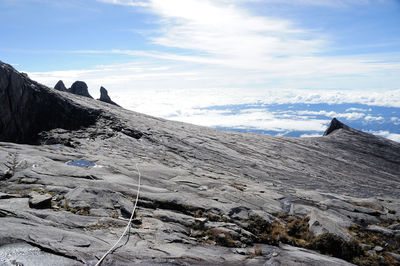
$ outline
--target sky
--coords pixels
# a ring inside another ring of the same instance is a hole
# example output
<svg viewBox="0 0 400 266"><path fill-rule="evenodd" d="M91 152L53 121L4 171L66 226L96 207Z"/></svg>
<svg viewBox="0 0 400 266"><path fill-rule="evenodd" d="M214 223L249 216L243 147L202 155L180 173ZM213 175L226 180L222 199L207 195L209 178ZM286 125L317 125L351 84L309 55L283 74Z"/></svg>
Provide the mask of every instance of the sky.
<svg viewBox="0 0 400 266"><path fill-rule="evenodd" d="M363 113L356 118L368 123L370 115L381 116L393 125L398 120L397 113L390 108L400 108L400 0L142 0L0 0L0 16L4 22L0 26L0 60L8 63L38 81L52 87L61 78L68 88L75 80L85 80L93 97L98 97L100 85L106 87L113 100L126 108L156 116L208 126L232 129L255 128L266 132L272 129L282 132L293 131L308 131L319 134L333 116L352 118L351 105L364 105L358 109L369 110L368 106L389 108L379 113ZM277 115L276 106L289 103L300 113L290 117ZM391 127L378 129L392 138L400 141L400 133ZM318 110L308 110L303 104L326 104ZM240 112L227 112L224 107L247 107ZM314 112L314 116L301 116L302 112ZM324 112L325 117L315 117L315 112ZM259 109L247 108L249 104L258 105ZM365 131L378 130L365 125ZM340 104L347 104L342 111Z"/></svg>

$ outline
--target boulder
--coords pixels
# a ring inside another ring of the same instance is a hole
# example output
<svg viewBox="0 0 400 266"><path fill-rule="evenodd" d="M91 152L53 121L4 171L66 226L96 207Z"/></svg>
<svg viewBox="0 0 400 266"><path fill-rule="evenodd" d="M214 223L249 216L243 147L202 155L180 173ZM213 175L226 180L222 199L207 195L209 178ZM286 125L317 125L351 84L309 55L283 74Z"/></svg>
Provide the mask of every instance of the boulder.
<svg viewBox="0 0 400 266"><path fill-rule="evenodd" d="M51 208L51 202L52 196L48 194L43 195L35 192L34 192L30 194L29 205L30 208L40 209L44 209Z"/></svg>
<svg viewBox="0 0 400 266"><path fill-rule="evenodd" d="M103 87L101 87L100 90L101 95L99 99L98 100L114 105L119 106L119 105L112 101L108 94L108 91Z"/></svg>
<svg viewBox="0 0 400 266"><path fill-rule="evenodd" d="M94 98L89 94L88 89L88 87L86 83L82 81L78 81L74 82L69 90L69 92L73 93L74 94L84 96L90 98Z"/></svg>

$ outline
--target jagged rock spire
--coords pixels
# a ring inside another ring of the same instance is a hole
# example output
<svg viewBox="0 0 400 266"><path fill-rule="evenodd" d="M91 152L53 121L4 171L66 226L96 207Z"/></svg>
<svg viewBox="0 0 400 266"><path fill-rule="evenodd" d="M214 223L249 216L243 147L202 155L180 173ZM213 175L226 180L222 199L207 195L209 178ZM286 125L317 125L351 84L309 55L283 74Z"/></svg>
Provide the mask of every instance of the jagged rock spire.
<svg viewBox="0 0 400 266"><path fill-rule="evenodd" d="M330 134L336 130L341 129L350 129L349 127L341 122L335 118L333 118L329 126L325 132L324 132L323 136L326 136Z"/></svg>
<svg viewBox="0 0 400 266"><path fill-rule="evenodd" d="M54 89L60 91L68 91L68 90L62 80L59 80L55 86Z"/></svg>
<svg viewBox="0 0 400 266"><path fill-rule="evenodd" d="M100 91L101 95L99 99L98 100L111 104L118 106L119 106L119 105L112 101L108 94L107 90L103 87L101 85Z"/></svg>
<svg viewBox="0 0 400 266"><path fill-rule="evenodd" d="M78 81L74 82L69 90L69 92L79 95L91 98L94 98L89 94L88 89L88 87L86 83L82 81Z"/></svg>

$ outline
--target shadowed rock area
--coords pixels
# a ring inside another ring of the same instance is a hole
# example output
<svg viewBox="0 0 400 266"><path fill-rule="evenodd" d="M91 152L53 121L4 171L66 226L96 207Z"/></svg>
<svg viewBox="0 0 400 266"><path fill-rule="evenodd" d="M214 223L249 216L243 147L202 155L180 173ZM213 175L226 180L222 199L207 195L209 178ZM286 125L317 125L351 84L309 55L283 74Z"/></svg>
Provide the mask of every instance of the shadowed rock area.
<svg viewBox="0 0 400 266"><path fill-rule="evenodd" d="M0 62L0 141L7 141L19 143L32 143L36 141L38 133L56 128L71 129L76 129L94 124L101 111L86 107L81 105L56 93L52 90L31 80L25 75L19 73L9 65Z"/></svg>
<svg viewBox="0 0 400 266"><path fill-rule="evenodd" d="M88 90L88 87L85 82L81 81L77 81L73 83L71 87L68 91L74 94L84 96L90 98L94 98L89 94Z"/></svg>
<svg viewBox="0 0 400 266"><path fill-rule="evenodd" d="M0 166L0 252L6 263L32 261L34 266L42 256L61 265L94 265L122 234L132 212L138 186L137 166L141 174L141 188L137 209L129 234L118 249L107 257L102 265L186 265L190 264L211 265L398 265L400 249L400 144L353 129L334 119L325 136L310 138L292 138L224 131L151 117L85 97L49 89L26 78L9 66L2 63L0 69L0 115L1 119ZM33 132L39 145L18 144L29 138ZM16 244L22 255L16 259L11 250ZM75 127L69 127L70 121L76 121ZM30 120L40 122L30 124Z"/></svg>

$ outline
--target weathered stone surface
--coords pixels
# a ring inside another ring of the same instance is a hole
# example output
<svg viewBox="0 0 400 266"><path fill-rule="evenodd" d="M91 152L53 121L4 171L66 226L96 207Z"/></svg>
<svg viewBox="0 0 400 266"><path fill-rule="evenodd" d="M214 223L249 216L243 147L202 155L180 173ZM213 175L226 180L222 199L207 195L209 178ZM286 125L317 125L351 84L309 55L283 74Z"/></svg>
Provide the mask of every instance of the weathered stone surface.
<svg viewBox="0 0 400 266"><path fill-rule="evenodd" d="M342 260L322 255L312 251L300 248L298 248L286 245L283 245L281 250L278 256L272 258L265 263L268 265L305 265L322 266L327 265L332 266L336 265L339 266L353 265Z"/></svg>
<svg viewBox="0 0 400 266"><path fill-rule="evenodd" d="M114 105L119 106L119 105L112 101L108 94L108 91L103 87L101 87L100 90L100 94L101 94L99 99L98 100Z"/></svg>
<svg viewBox="0 0 400 266"><path fill-rule="evenodd" d="M316 235L320 235L326 233L331 233L341 237L346 240L352 240L353 238L344 228L351 226L352 222L342 216L337 214L319 210L315 208L309 213L310 221L309 219L310 231Z"/></svg>
<svg viewBox="0 0 400 266"><path fill-rule="evenodd" d="M88 91L88 87L85 82L81 81L76 81L72 84L71 88L68 91L74 94L84 96L89 98L93 98L89 93Z"/></svg>
<svg viewBox="0 0 400 266"><path fill-rule="evenodd" d="M55 86L54 89L59 91L63 91L65 92L69 90L65 87L65 85L62 80L59 80Z"/></svg>

